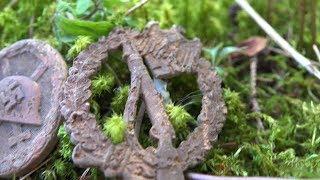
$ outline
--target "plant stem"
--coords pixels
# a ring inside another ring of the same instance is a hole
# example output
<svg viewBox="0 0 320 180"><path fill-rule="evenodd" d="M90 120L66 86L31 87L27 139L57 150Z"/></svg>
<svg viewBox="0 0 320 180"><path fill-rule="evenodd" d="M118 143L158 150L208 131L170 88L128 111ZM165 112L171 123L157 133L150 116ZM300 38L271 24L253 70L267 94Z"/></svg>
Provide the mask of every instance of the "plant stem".
<svg viewBox="0 0 320 180"><path fill-rule="evenodd" d="M135 126L135 133L137 138L139 138L140 131L143 118L145 113L146 107L144 102L142 102L139 109L136 119Z"/></svg>
<svg viewBox="0 0 320 180"><path fill-rule="evenodd" d="M274 0L268 0L267 16L267 21L268 19L269 23L272 23L272 18L273 10Z"/></svg>
<svg viewBox="0 0 320 180"><path fill-rule="evenodd" d="M257 77L257 70L258 58L255 56L250 59L250 79L251 95L250 100L251 98L252 111L258 113L260 112L260 108L259 104L257 100L257 91L256 87ZM258 129L264 130L264 127L262 122L260 118L255 119L257 120L256 124Z"/></svg>
<svg viewBox="0 0 320 180"><path fill-rule="evenodd" d="M320 52L318 47L314 44L313 47L314 50L318 60L320 63Z"/></svg>
<svg viewBox="0 0 320 180"><path fill-rule="evenodd" d="M43 162L38 166L27 174L19 179L20 180L25 180L26 179L32 174L39 169L44 165L47 164L51 159L52 161L52 156Z"/></svg>
<svg viewBox="0 0 320 180"><path fill-rule="evenodd" d="M317 38L317 1L319 0L311 0L311 27L312 43L315 44L316 44Z"/></svg>
<svg viewBox="0 0 320 180"><path fill-rule="evenodd" d="M6 7L6 8L10 8L16 5L19 1L20 0L11 0L10 2Z"/></svg>
<svg viewBox="0 0 320 180"><path fill-rule="evenodd" d="M304 42L305 26L306 9L306 0L300 0L299 7L298 6L299 12L299 32L300 30L299 35L299 44L301 47Z"/></svg>
<svg viewBox="0 0 320 180"><path fill-rule="evenodd" d="M109 64L105 63L106 68L112 73L115 78L116 81L118 86L122 86L123 85L120 80L117 74L112 68Z"/></svg>
<svg viewBox="0 0 320 180"><path fill-rule="evenodd" d="M79 179L80 180L85 180L87 175L90 170L90 168L87 168L83 173Z"/></svg>
<svg viewBox="0 0 320 180"><path fill-rule="evenodd" d="M31 16L29 26L29 38L32 38L34 33L34 26L35 16L33 16L35 15Z"/></svg>
<svg viewBox="0 0 320 180"><path fill-rule="evenodd" d="M141 0L141 1L127 11L125 15L127 16L134 12L134 11L138 9L144 5L149 1L147 0Z"/></svg>

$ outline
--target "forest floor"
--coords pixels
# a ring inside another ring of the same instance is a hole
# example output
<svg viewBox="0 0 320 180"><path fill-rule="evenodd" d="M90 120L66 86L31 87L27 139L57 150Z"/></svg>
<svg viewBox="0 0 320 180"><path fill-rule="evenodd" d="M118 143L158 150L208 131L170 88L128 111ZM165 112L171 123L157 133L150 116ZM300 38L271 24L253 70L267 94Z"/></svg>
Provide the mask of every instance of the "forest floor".
<svg viewBox="0 0 320 180"><path fill-rule="evenodd" d="M31 38L43 40L55 47L64 57L68 66L72 66L73 59L83 50L102 36L106 36L113 28L123 26L141 30L151 21L158 21L162 28L169 28L173 25L179 25L185 29L185 35L190 39L198 37L203 44L203 53L222 80L223 96L228 110L227 119L217 142L207 156L205 161L188 171L223 176L262 176L285 177L320 177L320 87L319 80L294 61L269 38L265 34L254 21L231 0L218 1L204 0L195 1L187 0L152 0L132 11L128 10L139 2L138 1L118 0L40 0L22 0L18 1L1 0L0 5L0 49L22 39ZM271 1L250 1L253 7L291 44L306 57L318 59L311 45L320 45L320 25L315 22L320 11L320 4L315 0L300 0L295 3L288 1L275 2ZM91 109L106 133L117 141L121 141L121 117L130 85L130 75L125 63L121 61L121 52L110 55L110 60L93 79ZM201 106L201 96L195 77L183 74L168 81L168 92L173 103L167 110L173 123L183 123L183 128L176 128L179 142L184 139L193 128L193 122L199 113ZM62 124L58 132L59 142L50 159L40 166L35 173L31 174L31 179L77 179L85 173L92 179L100 179L104 176L97 168L87 170L75 167L71 159L73 146ZM264 47L252 56L235 54L239 49L239 44L251 38L255 38L257 44ZM151 125L146 115L142 125L139 142L145 147L154 145L148 134ZM119 132L110 132L110 128L120 128ZM112 119L113 125L108 124ZM319 62L314 61L319 67Z"/></svg>

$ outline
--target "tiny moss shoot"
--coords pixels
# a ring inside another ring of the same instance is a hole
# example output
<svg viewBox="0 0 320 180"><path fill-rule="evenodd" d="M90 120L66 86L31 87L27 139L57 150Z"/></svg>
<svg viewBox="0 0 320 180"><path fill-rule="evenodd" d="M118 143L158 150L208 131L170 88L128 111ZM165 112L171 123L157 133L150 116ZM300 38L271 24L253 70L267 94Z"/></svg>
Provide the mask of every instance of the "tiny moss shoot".
<svg viewBox="0 0 320 180"><path fill-rule="evenodd" d="M68 50L67 57L69 59L71 59L75 57L82 51L88 47L93 41L89 36L79 36L76 40L73 46Z"/></svg>
<svg viewBox="0 0 320 180"><path fill-rule="evenodd" d="M182 107L184 106L176 106L173 104L169 104L167 105L166 106L166 110L170 118L170 120L173 126L176 131L180 131L183 130L188 129L188 124L193 123L195 123L195 121L193 117Z"/></svg>
<svg viewBox="0 0 320 180"><path fill-rule="evenodd" d="M57 175L62 176L65 174L67 169L66 164L63 160L59 159L57 159L54 163L53 165L54 169L57 174Z"/></svg>
<svg viewBox="0 0 320 180"><path fill-rule="evenodd" d="M103 126L103 130L106 135L111 139L114 144L118 144L124 141L126 129L126 124L122 116L120 116L116 114L115 114L110 117L105 118L105 122Z"/></svg>
<svg viewBox="0 0 320 180"><path fill-rule="evenodd" d="M171 123L175 131L177 137L174 141L174 145L177 147L180 143L181 141L185 140L190 133L191 132L190 127L191 125L195 125L196 123L195 119L185 110L183 106L171 104L167 104L166 107L166 111L169 117Z"/></svg>
<svg viewBox="0 0 320 180"><path fill-rule="evenodd" d="M110 92L115 84L115 79L113 75L109 74L100 74L92 80L92 91L95 97L96 96L100 96L105 93L108 92Z"/></svg>
<svg viewBox="0 0 320 180"><path fill-rule="evenodd" d="M111 107L114 112L119 114L123 113L124 108L128 97L129 90L129 86L127 85L122 87L121 87L117 89L115 96L112 98Z"/></svg>
<svg viewBox="0 0 320 180"><path fill-rule="evenodd" d="M73 146L70 140L70 138L67 132L66 131L64 126L60 126L59 131L58 129L59 146L59 154L65 159L71 159L72 152L73 148Z"/></svg>

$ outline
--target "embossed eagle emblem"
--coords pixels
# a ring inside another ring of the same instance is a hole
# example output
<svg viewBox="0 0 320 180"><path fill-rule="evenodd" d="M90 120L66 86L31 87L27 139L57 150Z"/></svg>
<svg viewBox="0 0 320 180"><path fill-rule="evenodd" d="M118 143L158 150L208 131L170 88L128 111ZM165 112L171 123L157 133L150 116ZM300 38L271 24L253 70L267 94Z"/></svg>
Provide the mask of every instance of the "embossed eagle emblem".
<svg viewBox="0 0 320 180"><path fill-rule="evenodd" d="M39 111L40 101L40 89L37 83L33 81L29 78L24 76L10 76L5 78L0 81L0 121L13 122L23 124L28 124L39 125L41 124Z"/></svg>

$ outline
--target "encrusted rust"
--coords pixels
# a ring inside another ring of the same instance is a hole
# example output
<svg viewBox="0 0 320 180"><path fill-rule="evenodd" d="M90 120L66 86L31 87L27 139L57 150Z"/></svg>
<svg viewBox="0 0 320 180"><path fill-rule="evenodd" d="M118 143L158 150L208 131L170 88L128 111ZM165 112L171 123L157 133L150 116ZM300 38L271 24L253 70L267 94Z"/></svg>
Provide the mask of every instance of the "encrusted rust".
<svg viewBox="0 0 320 180"><path fill-rule="evenodd" d="M27 77L23 76L8 76L0 81L0 122L2 121L15 123L37 125L41 125L40 115L39 113L41 93L40 88L38 84Z"/></svg>
<svg viewBox="0 0 320 180"><path fill-rule="evenodd" d="M63 59L59 53L46 43L35 40L22 40L0 51L0 148L0 179L14 176L20 176L31 171L41 163L55 146L56 138L56 133L59 126L61 117L59 107L63 84L67 75L67 69Z"/></svg>
<svg viewBox="0 0 320 180"><path fill-rule="evenodd" d="M69 71L69 76L65 85L64 99L61 105L61 110L66 120L66 128L71 134L71 140L76 146L73 152L73 162L82 167L99 167L107 177L114 176L121 176L127 179L184 179L183 171L203 160L206 153L212 147L212 143L216 140L225 120L226 109L221 94L221 81L211 68L209 62L200 57L201 49L201 42L197 39L190 41L184 38L179 28L173 27L169 30L161 30L157 24L152 24L141 33L128 29L116 29L107 37L101 38L98 43L92 45L77 57ZM127 123L127 129L125 141L121 144L115 145L105 137L97 123L95 117L90 111L89 100L92 94L90 89L91 83L90 79L99 69L103 60L107 58L108 53L121 48L123 52L123 56L131 73L131 85L124 113L124 118ZM165 79L181 74L182 73L190 73L196 75L199 87L203 95L202 102L202 109L198 118L198 126L178 148L173 148L172 141L175 137L173 128L165 111L162 96L155 89L152 78ZM137 105L140 98L144 101L148 115L153 125L149 134L159 142L157 148L152 147L142 148L135 133L135 123L137 111ZM148 74L147 66L150 70L152 77Z"/></svg>

